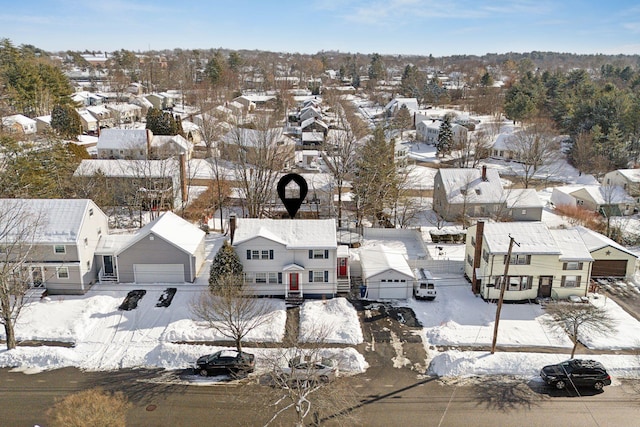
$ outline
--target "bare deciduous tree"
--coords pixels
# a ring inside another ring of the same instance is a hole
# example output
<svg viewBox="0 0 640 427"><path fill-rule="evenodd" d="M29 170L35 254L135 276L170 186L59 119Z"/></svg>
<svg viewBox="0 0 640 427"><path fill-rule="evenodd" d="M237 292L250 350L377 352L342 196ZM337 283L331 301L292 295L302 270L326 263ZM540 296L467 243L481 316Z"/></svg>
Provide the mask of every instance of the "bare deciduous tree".
<svg viewBox="0 0 640 427"><path fill-rule="evenodd" d="M259 114L252 123L252 128L243 127L239 122L235 123L233 128L224 140L224 148L230 160L235 163L236 176L239 182L239 188L248 216L252 218L259 218L265 216L270 203L274 198L276 181L283 166L293 163L294 152L285 144L280 144L283 137L281 125L277 123L267 114Z"/></svg>
<svg viewBox="0 0 640 427"><path fill-rule="evenodd" d="M522 177L525 188L528 188L531 180L540 167L547 165L560 157L560 148L559 144L554 138L550 125L546 122L538 121L527 126L522 130L515 133L508 143L509 147L515 154L516 160L521 163L523 173Z"/></svg>
<svg viewBox="0 0 640 427"><path fill-rule="evenodd" d="M274 409L274 415L264 426L270 425L293 410L295 426L303 426L308 418L312 417L314 425L320 425L321 420L331 420L339 425L353 425L358 415L350 409L357 406L357 397L347 383L340 378L331 378L325 370L317 369L318 364L335 368L338 373L341 362L339 354L325 347L330 332L326 326L319 326L300 337L294 332L285 333L285 339L267 360L269 370L266 375L266 381L275 391L268 394L266 406Z"/></svg>
<svg viewBox="0 0 640 427"><path fill-rule="evenodd" d="M29 287L31 279L28 264L30 258L36 250L34 244L34 240L43 221L42 214L30 211L20 199L6 200L0 205L0 265L0 323L4 326L7 350L16 348L15 323L24 304L24 297Z"/></svg>
<svg viewBox="0 0 640 427"><path fill-rule="evenodd" d="M206 322L210 327L229 339L234 341L238 352L242 352L242 342L251 331L272 321L274 315L271 304L262 299L253 297L250 291L243 285L243 275L227 275L217 279L215 293L208 290L204 291L197 300L192 303L191 310L195 317Z"/></svg>
<svg viewBox="0 0 640 427"><path fill-rule="evenodd" d="M584 334L606 334L616 331L616 324L614 320L603 308L597 307L589 303L554 302L546 305L546 312L552 317L546 319L546 323L552 327L564 330L569 336L573 342L573 346L570 357L573 358L579 341Z"/></svg>
<svg viewBox="0 0 640 427"><path fill-rule="evenodd" d="M352 176L355 164L356 158L357 139L354 133L351 125L347 119L346 113L343 107L340 103L336 103L333 107L336 113L337 119L337 128L331 131L324 143L324 151L326 155L324 159L335 181L337 192L337 210L338 226L342 227L343 193L346 181Z"/></svg>

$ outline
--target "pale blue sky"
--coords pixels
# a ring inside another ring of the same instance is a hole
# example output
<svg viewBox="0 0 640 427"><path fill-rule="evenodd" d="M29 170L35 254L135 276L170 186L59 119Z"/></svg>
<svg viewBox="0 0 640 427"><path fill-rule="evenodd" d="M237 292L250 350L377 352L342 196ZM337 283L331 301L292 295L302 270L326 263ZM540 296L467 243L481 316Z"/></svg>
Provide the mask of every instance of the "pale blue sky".
<svg viewBox="0 0 640 427"><path fill-rule="evenodd" d="M189 49L204 48L255 49L282 52L315 53L322 50L336 50L355 53L412 54L442 56L462 54L481 55L487 53L546 51L577 53L640 54L640 5L637 1L519 0L441 0L224 0L0 0L0 38L9 38L15 45L30 44L49 51L68 50L108 50Z"/></svg>

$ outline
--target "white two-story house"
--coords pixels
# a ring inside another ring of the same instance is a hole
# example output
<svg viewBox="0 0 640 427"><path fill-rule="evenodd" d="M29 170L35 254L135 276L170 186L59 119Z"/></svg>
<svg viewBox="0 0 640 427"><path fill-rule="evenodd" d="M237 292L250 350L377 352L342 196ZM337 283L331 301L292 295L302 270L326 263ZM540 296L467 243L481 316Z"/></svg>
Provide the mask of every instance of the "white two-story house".
<svg viewBox="0 0 640 427"><path fill-rule="evenodd" d="M471 281L473 292L488 300L495 300L499 299L506 272L506 287L503 300L512 301L534 300L538 297L546 298L565 299L574 296L586 296L593 259L578 230L574 229L563 229L551 230L542 222L524 222L490 223L480 221L468 229L466 238L465 259L465 275ZM513 242L509 258L509 247L513 238ZM506 269L507 257L510 263Z"/></svg>
<svg viewBox="0 0 640 427"><path fill-rule="evenodd" d="M242 263L245 282L255 295L291 298L313 298L334 297L337 291L337 251L338 249L335 219L310 220L298 219L263 219L249 218L235 219L231 218L231 242Z"/></svg>

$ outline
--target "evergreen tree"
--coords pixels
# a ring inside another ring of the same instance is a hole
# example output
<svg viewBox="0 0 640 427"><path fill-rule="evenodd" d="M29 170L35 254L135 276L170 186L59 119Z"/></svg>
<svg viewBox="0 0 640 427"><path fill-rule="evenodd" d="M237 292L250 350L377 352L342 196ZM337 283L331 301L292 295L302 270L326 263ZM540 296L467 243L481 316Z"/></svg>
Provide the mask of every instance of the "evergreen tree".
<svg viewBox="0 0 640 427"><path fill-rule="evenodd" d="M173 115L169 112L164 112L158 109L150 108L147 113L146 120L146 129L151 130L154 135L180 135L184 136L181 120Z"/></svg>
<svg viewBox="0 0 640 427"><path fill-rule="evenodd" d="M243 268L242 264L237 254L229 242L225 240L222 246L216 254L213 260L210 268L209 285L212 291L216 289L220 280L224 280L224 277L237 276L241 275Z"/></svg>
<svg viewBox="0 0 640 427"><path fill-rule="evenodd" d="M451 122L451 115L446 114L441 125L440 125L438 137L436 144L437 153L442 156L446 155L451 151L453 143L453 132Z"/></svg>
<svg viewBox="0 0 640 427"><path fill-rule="evenodd" d="M70 106L66 106L56 105L52 111L51 116L51 127L59 135L63 138L70 139L75 139L78 135L82 134L82 125L80 116L74 108Z"/></svg>
<svg viewBox="0 0 640 427"><path fill-rule="evenodd" d="M372 56L370 65L368 71L368 75L371 80L379 80L384 78L385 74L385 65L380 55L375 52Z"/></svg>
<svg viewBox="0 0 640 427"><path fill-rule="evenodd" d="M205 68L205 74L208 78L210 82L214 86L221 82L223 76L225 65L225 61L220 52L218 50L214 55L208 62Z"/></svg>

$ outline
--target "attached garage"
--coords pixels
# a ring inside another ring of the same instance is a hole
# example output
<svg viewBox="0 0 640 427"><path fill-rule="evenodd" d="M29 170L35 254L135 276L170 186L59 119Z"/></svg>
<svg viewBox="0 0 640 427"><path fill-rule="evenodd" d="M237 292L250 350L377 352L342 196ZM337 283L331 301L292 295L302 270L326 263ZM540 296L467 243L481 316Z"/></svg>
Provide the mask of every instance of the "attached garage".
<svg viewBox="0 0 640 427"><path fill-rule="evenodd" d="M133 264L134 276L134 282L139 283L180 283L185 281L184 268L184 264Z"/></svg>
<svg viewBox="0 0 640 427"><path fill-rule="evenodd" d="M111 256L112 268L117 275L117 282L122 283L175 283L194 282L205 260L204 247L205 232L171 212L166 212L158 218L141 229L124 241L114 245L110 252L106 248L100 252L99 262L103 262L104 255ZM101 267L106 271L104 263ZM105 242L112 240L104 238Z"/></svg>
<svg viewBox="0 0 640 427"><path fill-rule="evenodd" d="M580 234L590 254L594 260L591 272L591 277L596 278L601 277L622 278L632 278L636 271L637 256L627 249L609 238L603 235L583 227L576 227Z"/></svg>
<svg viewBox="0 0 640 427"><path fill-rule="evenodd" d="M628 260L598 260L594 260L591 275L591 277L597 278L598 277L626 277L627 268Z"/></svg>

